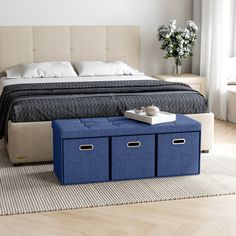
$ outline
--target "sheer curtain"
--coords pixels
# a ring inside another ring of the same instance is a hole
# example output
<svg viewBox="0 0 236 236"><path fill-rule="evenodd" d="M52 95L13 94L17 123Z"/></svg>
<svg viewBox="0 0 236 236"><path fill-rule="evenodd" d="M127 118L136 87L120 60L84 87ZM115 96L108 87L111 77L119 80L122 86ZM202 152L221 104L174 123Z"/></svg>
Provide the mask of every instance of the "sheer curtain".
<svg viewBox="0 0 236 236"><path fill-rule="evenodd" d="M227 96L227 80L226 71L225 67L227 59L233 54L233 27L234 9L233 5L236 0L202 0L202 8L201 39L200 74L207 77L208 81L207 82L209 104L209 108L214 114L218 119L226 120Z"/></svg>

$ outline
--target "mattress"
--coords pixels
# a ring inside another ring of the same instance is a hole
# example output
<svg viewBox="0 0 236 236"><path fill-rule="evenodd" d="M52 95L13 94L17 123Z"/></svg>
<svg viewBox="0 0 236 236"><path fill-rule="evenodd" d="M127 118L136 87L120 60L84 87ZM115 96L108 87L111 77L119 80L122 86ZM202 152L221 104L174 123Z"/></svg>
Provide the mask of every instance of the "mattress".
<svg viewBox="0 0 236 236"><path fill-rule="evenodd" d="M25 122L48 121L56 119L69 119L95 117L122 116L126 110L137 108L143 106L147 106L152 104L158 106L161 110L178 114L186 114L203 113L208 112L207 101L202 95L192 89L186 84L162 81L143 76L117 76L115 77L107 77L103 78L99 77L87 78L74 78L70 80L66 79L56 80L52 78L47 80L43 79L34 80L27 83L22 79L18 82L9 82L5 80L5 84L2 85L3 89L0 100L0 110L1 114L0 121L0 130L1 136L6 134L8 121L17 122Z"/></svg>

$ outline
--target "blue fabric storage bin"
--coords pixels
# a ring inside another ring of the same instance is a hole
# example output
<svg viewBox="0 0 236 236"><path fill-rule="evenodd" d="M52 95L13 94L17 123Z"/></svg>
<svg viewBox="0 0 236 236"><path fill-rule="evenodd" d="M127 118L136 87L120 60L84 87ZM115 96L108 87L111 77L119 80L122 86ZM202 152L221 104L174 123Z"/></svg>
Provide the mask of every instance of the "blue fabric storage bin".
<svg viewBox="0 0 236 236"><path fill-rule="evenodd" d="M63 184L87 183L96 182L109 181L109 138L92 138L90 139L68 139L63 141L63 146L64 151L63 152L64 156L63 163L64 161L63 174Z"/></svg>
<svg viewBox="0 0 236 236"><path fill-rule="evenodd" d="M128 136L112 137L111 142L111 180L122 180L131 179L146 178L155 177L155 135L144 135L142 136Z"/></svg>
<svg viewBox="0 0 236 236"><path fill-rule="evenodd" d="M157 157L157 177L177 176L188 175L194 175L200 173L200 132L190 132L186 133L180 133L158 134L157 146L158 144Z"/></svg>

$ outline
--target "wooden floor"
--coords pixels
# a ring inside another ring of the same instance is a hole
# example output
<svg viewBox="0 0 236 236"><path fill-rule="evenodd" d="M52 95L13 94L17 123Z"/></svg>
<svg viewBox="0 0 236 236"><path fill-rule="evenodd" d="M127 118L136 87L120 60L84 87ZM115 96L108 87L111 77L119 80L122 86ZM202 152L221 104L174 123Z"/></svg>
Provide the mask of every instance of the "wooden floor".
<svg viewBox="0 0 236 236"><path fill-rule="evenodd" d="M110 236L123 235L131 235L138 236L143 235L184 236L199 236L212 236L216 235L223 236L236 235L236 195L230 196L193 199L143 204L87 209L46 213L11 216L0 217L0 236L14 235L19 236L33 236L40 235L44 236L81 235L106 235ZM236 155L236 125L219 121L216 121L215 144L215 153L224 153L224 155Z"/></svg>

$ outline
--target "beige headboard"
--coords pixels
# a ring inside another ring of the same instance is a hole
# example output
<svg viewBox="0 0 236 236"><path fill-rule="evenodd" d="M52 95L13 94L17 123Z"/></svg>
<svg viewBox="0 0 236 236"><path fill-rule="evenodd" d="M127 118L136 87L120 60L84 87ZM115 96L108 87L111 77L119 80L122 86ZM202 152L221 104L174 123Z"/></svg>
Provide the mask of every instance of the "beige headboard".
<svg viewBox="0 0 236 236"><path fill-rule="evenodd" d="M62 26L22 27L7 27L0 27L0 76L4 71L4 70L18 64L24 63L57 60L65 60L73 62L78 62L84 60L102 60L106 61L115 60L121 60L137 68L140 66L140 32L138 26Z"/></svg>

